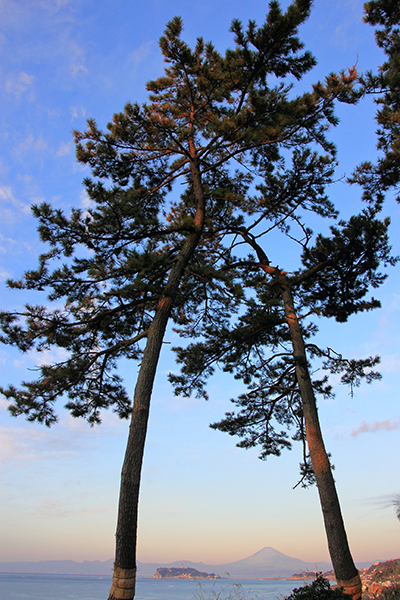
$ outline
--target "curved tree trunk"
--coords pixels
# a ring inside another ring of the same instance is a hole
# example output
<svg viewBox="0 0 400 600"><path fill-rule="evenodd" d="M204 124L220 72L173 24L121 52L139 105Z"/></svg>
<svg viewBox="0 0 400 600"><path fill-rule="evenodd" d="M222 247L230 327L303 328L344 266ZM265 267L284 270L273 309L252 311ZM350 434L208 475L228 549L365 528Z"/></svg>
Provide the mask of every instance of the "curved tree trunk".
<svg viewBox="0 0 400 600"><path fill-rule="evenodd" d="M313 469L316 479L324 521L329 550L338 586L343 587L345 592L357 600L361 599L361 580L352 558L349 547L339 502L328 456L324 446L313 387L309 373L303 336L294 307L289 281L284 273L279 273L278 279L284 304L286 319L289 327L293 349L293 353L296 364L296 374L300 393L302 401L307 441Z"/></svg>
<svg viewBox="0 0 400 600"><path fill-rule="evenodd" d="M139 492L144 449L152 390L162 344L171 309L186 267L195 250L200 238L204 222L205 206L198 161L194 158L191 165L193 188L197 207L193 225L193 232L189 234L171 270L164 294L158 303L153 321L148 331L146 344L135 389L131 421L125 457L122 469L116 536L116 552L114 566L113 580L108 600L133 600L135 593L136 571L136 550Z"/></svg>

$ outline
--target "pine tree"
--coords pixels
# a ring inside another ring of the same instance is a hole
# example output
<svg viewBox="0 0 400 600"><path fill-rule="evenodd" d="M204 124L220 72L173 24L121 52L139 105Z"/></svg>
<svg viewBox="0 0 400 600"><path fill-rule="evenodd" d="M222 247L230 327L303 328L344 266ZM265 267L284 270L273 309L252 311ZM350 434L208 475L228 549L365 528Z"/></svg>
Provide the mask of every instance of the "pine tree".
<svg viewBox="0 0 400 600"><path fill-rule="evenodd" d="M272 1L265 22L260 28L251 20L245 30L238 20L231 24L236 46L222 55L200 38L192 51L181 38L182 22L176 17L168 24L160 45L166 64L164 76L148 84L149 102L143 105L127 104L122 112L115 115L104 134L91 119L85 132L75 132L78 161L89 166L93 176L83 181L91 204L86 212L74 208L69 216L45 203L33 208L41 239L49 245L49 251L40 256L38 269L26 272L21 280L8 282L12 288L47 292L48 304L27 306L21 311L1 313L2 342L16 346L23 352L62 348L68 357L62 362L40 366L37 380L0 389L10 403L11 414L50 425L58 421L53 404L60 397L68 398L65 406L74 417L84 417L92 424L100 423L101 411L109 407L131 422L121 480L114 573L109 599L135 597L137 514L141 471L151 395L163 339L170 318L180 327L199 301L211 299L213 316L222 314L233 298L243 295L243 287L229 268L220 270L223 235L243 226L246 216L269 212L279 218L280 211L294 201L292 184L304 172L309 172L318 189L318 181L332 170L334 148L325 137L326 130L337 122L333 110L335 100L353 101L354 72L331 75L322 83L317 83L310 92L295 96L292 85L316 63L297 38L297 27L309 16L310 0L295 0L283 14L277 2ZM122 357L140 362L133 404L115 368ZM256 176L276 188L277 198L268 208L248 193ZM306 209L328 214L333 209L327 200L305 197L300 200ZM281 181L278 170L284 153L294 151L293 174ZM323 148L323 157L310 149L319 146Z"/></svg>
<svg viewBox="0 0 400 600"><path fill-rule="evenodd" d="M292 448L292 440L302 441L303 457L300 467L302 485L317 484L331 559L338 584L355 599L361 597L361 581L351 556L328 454L325 449L318 416L316 395L333 396L327 375L319 380L312 380L310 359L324 359L324 370L342 374L342 382L350 385L352 394L363 378L369 383L381 376L372 369L380 362L378 356L357 360L344 358L330 348L324 349L311 342L310 338L316 331L316 323L309 319L314 315L332 317L343 323L352 314L372 309L380 305L376 298L365 299L370 287L378 287L387 276L377 270L381 264L392 265L396 261L391 257L387 232L390 220L378 220L378 210L369 207L360 214L332 228L330 237L317 236L314 246L310 247L311 232L302 223L301 232L307 231L307 236L301 242L303 268L290 275L279 267L273 267L261 244L268 245L268 235L262 243L262 233L253 234L250 227L242 227L236 232L255 252L257 256L248 256L245 260L233 255L232 248L226 248L220 265L221 271L232 270L235 280L241 280L248 293L240 296L231 291L231 310L212 318L205 312L202 325L187 322L182 333L187 336L199 335L203 339L184 348L176 348L179 363L183 363L181 375L170 375L177 393L187 395L194 393L207 397L205 383L218 364L244 383L248 390L232 400L238 411L225 414L225 419L210 426L240 437L239 447L247 448L260 446L262 460L271 455L279 456L283 448ZM279 217L275 216L266 233L285 223L284 232L288 233L290 220L300 223L301 217L290 205L281 205ZM232 313L239 311L238 318L233 322ZM309 199L312 186L307 186ZM294 428L294 432L289 438L289 431Z"/></svg>

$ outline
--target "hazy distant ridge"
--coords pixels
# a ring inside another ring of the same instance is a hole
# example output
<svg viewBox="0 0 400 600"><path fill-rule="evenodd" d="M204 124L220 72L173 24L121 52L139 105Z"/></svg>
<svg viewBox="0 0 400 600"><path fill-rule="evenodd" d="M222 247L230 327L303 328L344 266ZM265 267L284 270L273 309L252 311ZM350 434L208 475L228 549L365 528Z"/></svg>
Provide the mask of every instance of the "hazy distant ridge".
<svg viewBox="0 0 400 600"><path fill-rule="evenodd" d="M317 563L307 562L287 556L270 547L266 547L250 556L241 560L225 564L211 565L182 560L169 563L137 563L138 571L138 577L152 577L158 568L163 567L169 568L185 566L194 568L200 571L214 572L222 577L243 578L276 577L289 577L295 573L311 570L326 571L332 568L331 564L323 561ZM0 562L0 572L7 573L26 573L88 575L111 576L113 563L113 558L103 562L99 561L90 561L78 562L70 560L54 560L34 562ZM373 561L367 563L357 564L359 568L370 565Z"/></svg>
<svg viewBox="0 0 400 600"><path fill-rule="evenodd" d="M270 577L279 577L290 576L296 572L316 569L325 571L331 568L330 563L322 562L316 563L307 563L299 559L289 557L271 548L264 548L251 556L235 562L216 565L207 565L201 562L197 563L183 560L170 563L137 563L139 577L152 577L158 568L163 567L171 568L176 567L191 567L203 571L212 571L223 577L229 576L237 578ZM77 574L100 575L112 575L113 559L105 561L91 561L77 562L70 560L56 560L33 562L0 562L0 572L17 573Z"/></svg>
<svg viewBox="0 0 400 600"><path fill-rule="evenodd" d="M106 561L88 561L78 562L70 560L55 560L32 562L25 561L11 562L0 562L0 572L5 573L20 573L55 574L88 575L111 575L113 566L113 558Z"/></svg>

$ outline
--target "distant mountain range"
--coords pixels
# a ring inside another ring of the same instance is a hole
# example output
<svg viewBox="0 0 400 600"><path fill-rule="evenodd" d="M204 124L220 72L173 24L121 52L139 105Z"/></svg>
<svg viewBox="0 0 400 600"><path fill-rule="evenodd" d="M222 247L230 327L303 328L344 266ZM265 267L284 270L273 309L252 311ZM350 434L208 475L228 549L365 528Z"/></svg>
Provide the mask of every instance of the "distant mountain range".
<svg viewBox="0 0 400 600"><path fill-rule="evenodd" d="M243 578L274 577L289 577L295 573L302 571L313 570L325 571L331 568L331 564L326 562L312 563L307 563L301 560L287 556L276 550L270 547L266 547L249 557L230 563L215 565L209 565L201 563L190 563L186 561L182 563L185 567L190 566L199 570L210 572L214 572L222 577ZM147 564L140 567L147 570L150 565ZM137 575L147 576L140 570ZM175 563L171 566L179 565L181 563Z"/></svg>
<svg viewBox="0 0 400 600"><path fill-rule="evenodd" d="M243 578L260 578L289 577L295 573L311 570L326 571L332 568L331 564L326 562L313 563L290 557L270 547L266 547L249 557L230 563L215 565L208 565L201 562L197 563L183 560L170 563L137 563L137 577L153 577L159 567L172 568L176 567L193 568L200 571L213 572L222 577ZM103 562L99 561L91 561L77 562L70 560L54 560L34 562L0 562L0 573L31 573L112 576L113 558ZM374 561L357 564L358 568L364 568L371 565Z"/></svg>

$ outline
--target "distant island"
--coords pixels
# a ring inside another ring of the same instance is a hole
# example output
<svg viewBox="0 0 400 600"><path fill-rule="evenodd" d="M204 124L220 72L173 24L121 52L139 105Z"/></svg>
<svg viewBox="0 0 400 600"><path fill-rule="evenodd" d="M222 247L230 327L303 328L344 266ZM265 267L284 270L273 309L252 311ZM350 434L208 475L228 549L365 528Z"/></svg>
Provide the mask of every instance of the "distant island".
<svg viewBox="0 0 400 600"><path fill-rule="evenodd" d="M157 569L156 573L153 576L153 578L162 579L168 578L181 579L220 579L220 576L213 573L209 574L205 572L201 572L194 568L182 568L164 568L162 567Z"/></svg>

